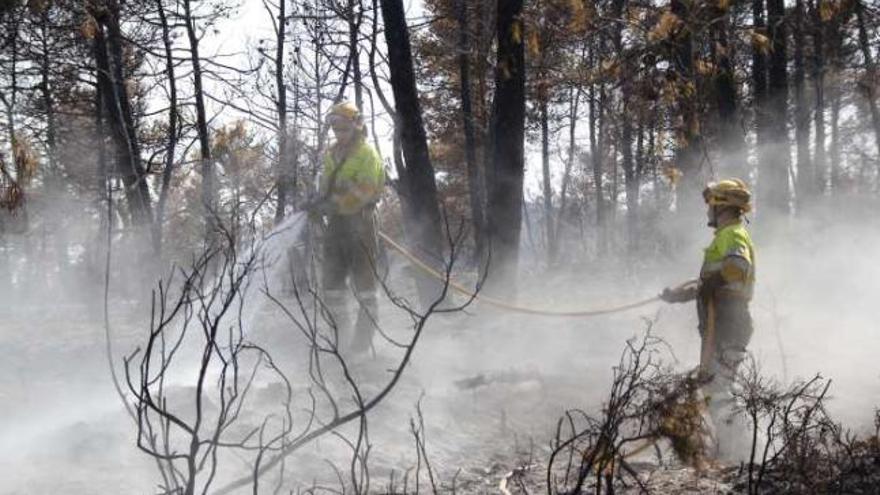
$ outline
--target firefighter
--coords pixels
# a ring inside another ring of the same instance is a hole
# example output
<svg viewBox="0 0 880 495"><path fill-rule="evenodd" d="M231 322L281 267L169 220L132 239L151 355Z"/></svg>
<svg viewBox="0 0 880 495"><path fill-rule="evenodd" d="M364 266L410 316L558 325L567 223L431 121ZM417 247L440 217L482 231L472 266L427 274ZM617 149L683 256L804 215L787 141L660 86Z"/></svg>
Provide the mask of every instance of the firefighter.
<svg viewBox="0 0 880 495"><path fill-rule="evenodd" d="M376 206L384 189L385 175L381 160L377 152L366 140L366 127L358 108L350 102L343 102L332 106L325 120L337 138L324 157L323 170L320 186L320 201L314 210L327 220L323 247L322 276L323 298L338 332L340 349L356 355L369 352L378 319L377 291L374 268L378 249ZM352 292L359 308L357 319L352 333L348 311L350 296Z"/></svg>
<svg viewBox="0 0 880 495"><path fill-rule="evenodd" d="M755 282L755 250L749 234L744 225L743 216L751 210L751 195L745 183L738 179L730 179L708 184L702 194L707 205L708 225L715 229L714 238L705 251L699 279L678 287L665 289L661 295L662 300L671 303L682 303L696 299L700 334L703 341L700 370L707 382L703 388L714 433L716 455L720 457L734 457L741 446L736 440L737 419L733 413L733 388L737 370L746 356L746 349L753 332L749 306Z"/></svg>

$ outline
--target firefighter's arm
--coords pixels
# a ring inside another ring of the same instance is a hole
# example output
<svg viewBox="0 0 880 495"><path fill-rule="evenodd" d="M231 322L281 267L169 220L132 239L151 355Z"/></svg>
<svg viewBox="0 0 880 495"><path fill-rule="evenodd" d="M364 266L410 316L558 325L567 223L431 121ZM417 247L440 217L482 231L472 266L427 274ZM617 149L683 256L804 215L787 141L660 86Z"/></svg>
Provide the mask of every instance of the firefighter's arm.
<svg viewBox="0 0 880 495"><path fill-rule="evenodd" d="M377 201L381 195L384 184L384 174L377 156L370 154L358 163L357 172L338 187L332 198L337 210L344 214L355 213L368 205Z"/></svg>
<svg viewBox="0 0 880 495"><path fill-rule="evenodd" d="M746 258L733 253L727 255L722 262L720 270L716 271L701 279L698 293L702 296L708 296L714 294L716 290L730 284L745 282L748 276L750 264Z"/></svg>
<svg viewBox="0 0 880 495"><path fill-rule="evenodd" d="M750 263L745 257L732 253L725 257L721 265L720 275L724 283L746 282L750 268Z"/></svg>
<svg viewBox="0 0 880 495"><path fill-rule="evenodd" d="M694 300L696 298L698 291L698 280L691 280L678 286L665 288L659 297L662 300L669 303L682 303Z"/></svg>

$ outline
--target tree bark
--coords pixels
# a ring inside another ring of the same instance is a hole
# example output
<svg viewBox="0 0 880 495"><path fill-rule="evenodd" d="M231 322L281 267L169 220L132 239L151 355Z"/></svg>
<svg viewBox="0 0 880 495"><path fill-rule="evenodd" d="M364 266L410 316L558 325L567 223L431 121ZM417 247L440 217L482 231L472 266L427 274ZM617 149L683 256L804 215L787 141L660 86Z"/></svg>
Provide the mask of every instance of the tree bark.
<svg viewBox="0 0 880 495"><path fill-rule="evenodd" d="M211 154L211 148L204 99L202 68L199 52L199 39L195 31L195 21L191 9L191 0L183 0L184 18L190 49L190 59L193 72L194 98L196 110L196 127L200 148L200 167L202 178L202 202L206 244L212 244L217 227L216 221L215 176L215 169Z"/></svg>
<svg viewBox="0 0 880 495"><path fill-rule="evenodd" d="M729 34L731 27L731 7L722 10L719 6L714 14L721 20L714 25L714 38L713 53L717 69L714 79L714 86L719 125L719 146L722 156L722 166L724 174L745 179L748 175L748 169L745 137L740 122L739 104L735 76L735 70L732 51L734 47L729 41Z"/></svg>
<svg viewBox="0 0 880 495"><path fill-rule="evenodd" d="M596 203L597 249L600 255L606 254L609 247L609 234L608 230L609 216L609 209L614 206L610 200L606 201L605 194L606 144L606 115L605 111L608 106L607 92L604 83L599 82L598 87L598 99L595 94L596 89L591 86L591 104L590 108L592 173L594 181L594 190Z"/></svg>
<svg viewBox="0 0 880 495"><path fill-rule="evenodd" d="M352 81L355 92L355 103L358 109L363 113L363 86L361 68L359 60L359 31L363 13L360 0L348 0L347 13L348 17L349 37L349 50L350 62L352 73Z"/></svg>
<svg viewBox="0 0 880 495"><path fill-rule="evenodd" d="M627 250L631 256L637 248L638 236L639 179L636 173L632 150L633 143L631 107L633 70L624 51L623 36L626 14L625 10L626 4L625 0L614 0L614 16L619 22L619 26L614 34L615 49L620 59L622 79L621 84L621 100L622 112L620 120L621 129L618 145L621 151L626 194Z"/></svg>
<svg viewBox="0 0 880 495"><path fill-rule="evenodd" d="M794 57L794 87L795 109L795 125L797 149L797 196L799 208L803 206L807 200L815 196L813 164L810 155L809 145L810 134L809 109L807 105L805 94L805 73L804 38L805 14L803 0L796 0L793 25Z"/></svg>
<svg viewBox="0 0 880 495"><path fill-rule="evenodd" d="M865 19L864 6L861 0L855 0L854 7L857 20L859 44L862 54L866 71L866 77L861 89L867 101L870 112L872 125L875 137L875 145L877 148L878 154L875 160L880 172L880 110L877 103L877 88L878 74L871 48Z"/></svg>
<svg viewBox="0 0 880 495"><path fill-rule="evenodd" d="M173 51L173 43L171 39L171 33L163 3L163 0L155 0L161 26L163 46L165 55L165 71L169 86L169 108L165 164L162 175L161 187L156 207L156 213L154 221L154 250L157 254L161 252L163 241L163 227L166 203L170 192L170 185L175 163L175 153L178 137L179 116L178 111L178 100Z"/></svg>
<svg viewBox="0 0 880 495"><path fill-rule="evenodd" d="M541 95L539 104L540 108L541 142L542 179L544 230L544 238L547 248L548 258L554 236L552 204L552 189L550 172L548 106L546 99L546 95Z"/></svg>
<svg viewBox="0 0 880 495"><path fill-rule="evenodd" d="M832 76L829 86L831 113L831 138L829 151L830 173L829 188L832 194L842 193L842 185L843 174L841 150L840 121L840 115L842 103L842 75L844 70L843 53L843 26L845 22L844 14L840 13L833 17L829 24L828 37L832 69Z"/></svg>
<svg viewBox="0 0 880 495"><path fill-rule="evenodd" d="M696 98L687 96L687 91L682 90L682 95L678 100L677 104L681 122L678 132L678 145L676 149L676 164L682 175L679 190L676 195L678 211L690 214L692 210L684 206L688 203L692 203L698 192L702 183L700 154L701 140L699 117ZM693 44L693 37L690 26L691 22L690 3L683 0L671 0L670 11L682 21L682 26L674 35L671 51L672 64L681 89L695 87Z"/></svg>
<svg viewBox="0 0 880 495"><path fill-rule="evenodd" d="M791 162L787 125L788 103L788 77L787 68L786 25L784 6L784 0L767 0L767 11L768 33L772 47L768 72L767 141L762 145L766 152L759 166L759 202L763 213L773 217L781 217L788 214L790 198L789 177Z"/></svg>
<svg viewBox="0 0 880 495"><path fill-rule="evenodd" d="M276 21L276 42L274 74L277 95L276 104L276 110L278 122L277 137L278 147L276 161L276 179L277 199L274 220L277 225L284 219L286 206L290 200L291 192L290 167L295 165L288 162L288 148L287 89L284 80L284 59L286 35L286 0L279 0L278 13Z"/></svg>
<svg viewBox="0 0 880 495"><path fill-rule="evenodd" d="M518 264L523 198L525 116L525 59L522 38L522 22L520 18L523 8L523 0L497 0L496 24L497 48L495 75L495 90L490 121L490 146L488 154L488 231L492 258L487 288L500 294L515 294L515 284Z"/></svg>
<svg viewBox="0 0 880 495"><path fill-rule="evenodd" d="M469 54L471 49L470 45L467 6L468 2L464 0L457 0L458 42L458 60L460 76L460 93L465 145L465 154L472 225L474 230L474 239L477 259L483 260L484 253L484 192L485 188L480 167L477 160L476 146L476 138L474 126L474 114L472 104Z"/></svg>
<svg viewBox="0 0 880 495"><path fill-rule="evenodd" d="M405 14L402 0L381 0L381 9L385 26L384 32L387 46L390 75L396 113L395 120L395 129L399 136L405 164L400 177L402 189L401 194L406 196L404 214L407 219L410 241L418 256L428 263L436 265L442 261L442 243L441 220L434 170L430 159L414 73L409 33L406 24ZM423 303L433 300L436 285L418 278Z"/></svg>
<svg viewBox="0 0 880 495"><path fill-rule="evenodd" d="M812 77L815 95L814 121L815 139L815 144L813 166L811 172L813 177L807 177L806 180L812 180L812 189L817 195L822 193L826 190L825 177L827 165L826 152L825 104L825 26L819 11L819 0L811 0L811 11L813 23L813 54Z"/></svg>
<svg viewBox="0 0 880 495"><path fill-rule="evenodd" d="M119 25L119 8L115 1L111 1L107 10L92 13L99 24L94 40L94 53L98 76L98 84L103 97L117 158L116 168L122 177L126 198L134 223L141 226L148 226L152 221L152 214L149 190L140 154L140 146L133 120L131 103L125 86L123 73L122 40Z"/></svg>

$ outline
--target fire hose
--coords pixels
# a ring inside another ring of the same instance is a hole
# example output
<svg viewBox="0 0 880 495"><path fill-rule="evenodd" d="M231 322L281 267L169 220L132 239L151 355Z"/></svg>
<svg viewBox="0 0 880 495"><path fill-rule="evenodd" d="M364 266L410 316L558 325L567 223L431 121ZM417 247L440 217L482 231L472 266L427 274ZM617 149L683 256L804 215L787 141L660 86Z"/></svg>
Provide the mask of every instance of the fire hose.
<svg viewBox="0 0 880 495"><path fill-rule="evenodd" d="M558 317L584 317L618 313L648 305L659 300L659 296L655 296L628 304L613 306L605 308L570 310L555 310L538 308L510 303L499 299L481 294L462 285L452 280L423 261L382 231L378 231L378 237L392 249L400 254L423 272L435 278L448 284L450 288L470 299L498 308L518 313Z"/></svg>
<svg viewBox="0 0 880 495"><path fill-rule="evenodd" d="M502 309L518 313L557 317L588 317L622 312L644 306L660 300L660 296L656 296L627 304L604 308L573 310L567 311L543 309L509 303L498 299L480 294L476 291L472 290L449 278L423 261L384 232L379 231L377 236L392 249L397 252L422 271L436 279L448 284L451 289L471 299ZM706 373L714 350L715 331L714 326L714 303L710 300L708 309L709 315L709 320L706 334L702 340L700 364L699 368L702 373ZM620 455L621 460L626 460L635 456L655 445L660 438L656 434L642 440L634 449ZM499 487L502 493L509 493L506 488L511 473L502 479ZM679 289L694 283L694 281L688 281L677 287Z"/></svg>

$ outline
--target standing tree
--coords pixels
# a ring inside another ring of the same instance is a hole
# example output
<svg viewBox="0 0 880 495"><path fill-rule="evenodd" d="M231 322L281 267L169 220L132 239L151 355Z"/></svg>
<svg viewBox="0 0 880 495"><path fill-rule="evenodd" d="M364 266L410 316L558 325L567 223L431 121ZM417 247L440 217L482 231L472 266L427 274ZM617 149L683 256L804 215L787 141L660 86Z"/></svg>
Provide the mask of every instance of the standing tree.
<svg viewBox="0 0 880 495"><path fill-rule="evenodd" d="M787 124L788 106L788 84L786 28L787 24L783 0L767 0L767 25L771 48L768 71L767 102L765 119L767 127L766 138L759 148L759 161L758 200L759 206L768 218L785 216L789 211L790 192L789 187L789 173L791 161Z"/></svg>
<svg viewBox="0 0 880 495"><path fill-rule="evenodd" d="M489 291L515 291L515 280L518 264L523 198L525 116L525 58L521 15L523 8L523 0L497 0L496 34L498 39L495 74L495 90L490 123L490 147L487 156L487 185L488 189L487 228L492 261L487 282Z"/></svg>
<svg viewBox="0 0 880 495"><path fill-rule="evenodd" d="M402 191L407 209L404 213L409 235L418 255L427 261L436 264L442 260L442 245L441 218L437 198L437 188L432 164L429 156L426 136L413 67L410 39L402 0L381 0L381 9L385 27L384 31L388 52L388 58L395 109L395 132L399 135L405 164L404 173L400 178ZM421 283L422 299L433 300L434 289Z"/></svg>

